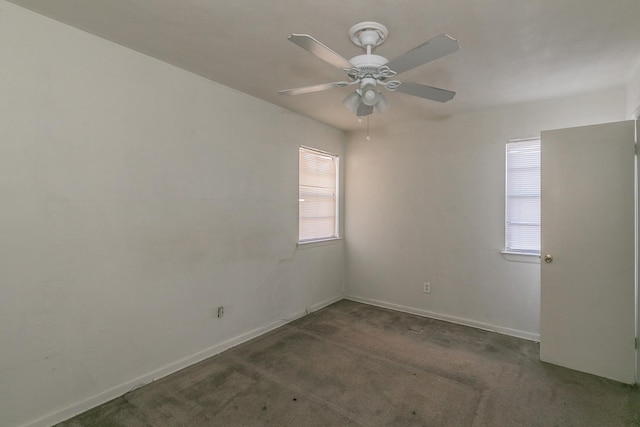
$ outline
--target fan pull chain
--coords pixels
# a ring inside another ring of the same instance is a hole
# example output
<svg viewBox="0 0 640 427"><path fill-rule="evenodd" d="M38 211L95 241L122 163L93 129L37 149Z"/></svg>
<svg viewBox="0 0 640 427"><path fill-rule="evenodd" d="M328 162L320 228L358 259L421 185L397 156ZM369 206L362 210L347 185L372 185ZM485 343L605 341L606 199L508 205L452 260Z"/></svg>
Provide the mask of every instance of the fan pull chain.
<svg viewBox="0 0 640 427"><path fill-rule="evenodd" d="M368 114L367 119L367 131L366 140L368 141L370 140L369 129L369 117L370 117Z"/></svg>

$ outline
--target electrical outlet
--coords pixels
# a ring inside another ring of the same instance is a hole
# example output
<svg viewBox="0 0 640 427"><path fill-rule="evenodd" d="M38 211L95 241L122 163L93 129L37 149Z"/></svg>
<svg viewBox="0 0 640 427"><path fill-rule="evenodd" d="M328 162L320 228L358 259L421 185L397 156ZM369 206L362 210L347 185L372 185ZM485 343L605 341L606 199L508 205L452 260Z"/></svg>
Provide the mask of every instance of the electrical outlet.
<svg viewBox="0 0 640 427"><path fill-rule="evenodd" d="M224 308L223 306L219 306L217 310L217 316L218 318L222 318L224 314Z"/></svg>
<svg viewBox="0 0 640 427"><path fill-rule="evenodd" d="M431 283L429 282L424 282L423 287L424 285L423 289L424 293L431 293Z"/></svg>

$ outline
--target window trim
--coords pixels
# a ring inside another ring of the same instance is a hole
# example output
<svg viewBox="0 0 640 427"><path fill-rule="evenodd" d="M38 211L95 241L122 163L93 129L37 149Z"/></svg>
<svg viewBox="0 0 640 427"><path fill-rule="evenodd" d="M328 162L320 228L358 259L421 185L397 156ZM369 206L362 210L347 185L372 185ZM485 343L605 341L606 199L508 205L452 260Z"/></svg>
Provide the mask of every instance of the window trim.
<svg viewBox="0 0 640 427"><path fill-rule="evenodd" d="M537 141L541 144L541 136L534 137L508 140L505 145L505 183L504 188L505 192L504 199L504 246L501 252L504 258L511 261L535 263L539 263L541 251L541 247L539 247L538 251L509 249L507 244L508 240L508 224L507 220L508 216L508 177L509 173L508 168L508 148L509 144L522 142ZM538 224L541 229L541 222Z"/></svg>
<svg viewBox="0 0 640 427"><path fill-rule="evenodd" d="M333 238L329 238L314 240L310 240L298 241L296 245L299 247L306 247L312 245L318 245L318 246L331 244L332 243L343 240L343 238L341 237L331 237Z"/></svg>
<svg viewBox="0 0 640 427"><path fill-rule="evenodd" d="M335 163L336 174L335 195L335 210L334 214L335 222L335 228L333 236L322 237L300 240L300 199L299 195L300 183L300 161L298 161L298 234L297 247L313 244L325 244L340 240L342 240L340 232L340 181L341 177L340 172L340 155L324 150L304 145L299 145L298 150L298 156L301 150L305 150L331 157Z"/></svg>

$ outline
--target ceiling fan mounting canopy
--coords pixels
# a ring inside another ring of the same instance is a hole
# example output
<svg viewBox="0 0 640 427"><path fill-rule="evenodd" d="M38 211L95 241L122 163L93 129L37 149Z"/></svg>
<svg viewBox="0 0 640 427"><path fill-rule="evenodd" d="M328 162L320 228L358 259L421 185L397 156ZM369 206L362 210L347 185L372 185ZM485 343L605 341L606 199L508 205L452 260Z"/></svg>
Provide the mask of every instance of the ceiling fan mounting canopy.
<svg viewBox="0 0 640 427"><path fill-rule="evenodd" d="M349 31L349 36L351 40L356 46L361 47L371 46L374 48L382 44L388 36L388 30L384 25L374 22L363 22L353 25Z"/></svg>
<svg viewBox="0 0 640 427"><path fill-rule="evenodd" d="M388 36L388 30L384 25L374 22L363 22L350 27L349 37L355 45L364 49L365 53L347 60L308 34L292 34L288 39L316 56L346 72L350 81L341 81L278 91L284 95L296 95L321 91L339 87L358 85L357 89L346 97L343 103L358 116L366 116L373 113L374 107L378 113L384 112L390 103L377 87L381 86L388 90L402 93L440 102L446 102L454 97L455 92L424 85L396 80L386 80L403 72L459 50L459 46L457 40L445 34L441 34L392 60L388 61L385 57L371 53L373 49L381 45Z"/></svg>

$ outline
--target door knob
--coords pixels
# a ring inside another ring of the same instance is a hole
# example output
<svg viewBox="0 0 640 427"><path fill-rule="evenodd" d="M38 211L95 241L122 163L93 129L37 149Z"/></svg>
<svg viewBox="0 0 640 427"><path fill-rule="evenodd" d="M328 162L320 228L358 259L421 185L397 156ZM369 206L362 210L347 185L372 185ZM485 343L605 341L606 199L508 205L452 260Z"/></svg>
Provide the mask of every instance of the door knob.
<svg viewBox="0 0 640 427"><path fill-rule="evenodd" d="M547 263L551 263L553 260L553 256L549 254L548 254L544 256L544 261Z"/></svg>

